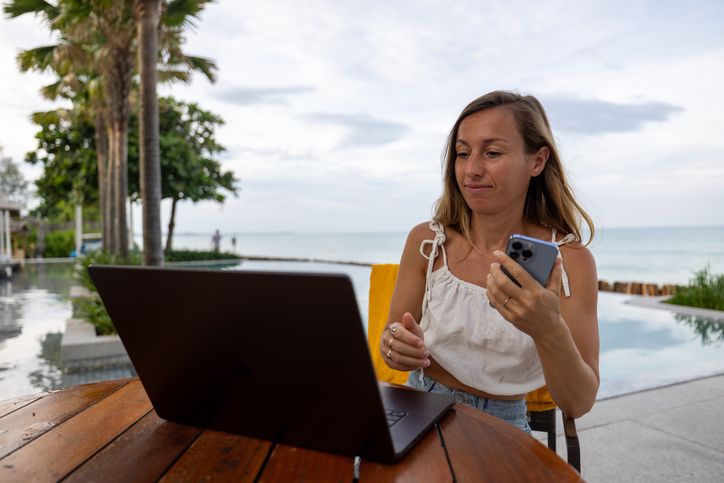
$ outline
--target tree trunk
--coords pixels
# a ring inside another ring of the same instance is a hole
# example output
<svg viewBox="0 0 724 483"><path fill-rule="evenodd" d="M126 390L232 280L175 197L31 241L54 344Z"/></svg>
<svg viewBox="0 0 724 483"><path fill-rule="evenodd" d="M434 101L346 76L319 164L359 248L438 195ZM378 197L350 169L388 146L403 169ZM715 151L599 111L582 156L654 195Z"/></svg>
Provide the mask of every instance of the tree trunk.
<svg viewBox="0 0 724 483"><path fill-rule="evenodd" d="M127 152L128 132L128 117L118 119L116 130L118 138L116 147L117 153L115 169L116 168L116 215L117 223L116 229L117 249L118 253L125 259L127 255L129 246L128 239L128 227L126 203L128 198Z"/></svg>
<svg viewBox="0 0 724 483"><path fill-rule="evenodd" d="M168 232L165 251L169 251L172 250L172 241L175 224L175 218L176 206L179 198L173 197L172 202L172 207L169 225L168 226Z"/></svg>
<svg viewBox="0 0 724 483"><path fill-rule="evenodd" d="M137 0L138 36L138 46L139 56L138 63L140 78L140 153L140 184L142 197L143 229L143 264L150 266L163 266L163 255L160 213L161 191L161 173L159 147L159 116L156 90L157 78L158 48L159 0ZM173 215L167 244L170 248L173 219Z"/></svg>
<svg viewBox="0 0 724 483"><path fill-rule="evenodd" d="M111 59L104 72L106 79L107 112L113 138L111 145L113 160L113 167L112 171L115 178L111 182L114 191L113 196L115 207L115 249L125 259L128 252L128 226L126 205L128 197L128 184L127 161L128 123L130 115L130 104L129 99L131 87L131 76L133 69L133 57L131 53L131 37L120 35L111 47Z"/></svg>
<svg viewBox="0 0 724 483"><path fill-rule="evenodd" d="M104 251L109 251L108 233L106 225L106 183L108 151L108 137L106 127L105 116L100 103L96 103L96 109L94 121L94 125L96 134L96 149L98 168L99 210L101 215L102 237L102 247Z"/></svg>
<svg viewBox="0 0 724 483"><path fill-rule="evenodd" d="M115 132L114 127L109 125L108 131L109 147L109 158L107 164L106 186L104 194L106 201L106 220L104 221L108 234L108 244L107 251L113 255L117 250L116 235L116 198L115 194L116 184L116 166L118 137Z"/></svg>

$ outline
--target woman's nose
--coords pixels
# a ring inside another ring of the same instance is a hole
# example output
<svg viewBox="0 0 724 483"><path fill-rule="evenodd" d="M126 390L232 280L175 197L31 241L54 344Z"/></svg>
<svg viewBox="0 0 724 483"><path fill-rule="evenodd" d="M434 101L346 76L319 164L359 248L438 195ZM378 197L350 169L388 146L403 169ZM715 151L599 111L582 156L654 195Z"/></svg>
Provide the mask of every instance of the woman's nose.
<svg viewBox="0 0 724 483"><path fill-rule="evenodd" d="M467 164L465 172L467 176L472 177L479 177L483 175L485 170L484 161L481 157L474 153L470 157Z"/></svg>

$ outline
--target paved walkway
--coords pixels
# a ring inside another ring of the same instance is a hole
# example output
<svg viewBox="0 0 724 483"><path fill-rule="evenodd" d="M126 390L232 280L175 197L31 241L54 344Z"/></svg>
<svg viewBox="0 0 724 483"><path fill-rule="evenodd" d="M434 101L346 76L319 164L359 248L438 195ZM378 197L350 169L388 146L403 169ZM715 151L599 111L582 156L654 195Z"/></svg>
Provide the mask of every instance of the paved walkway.
<svg viewBox="0 0 724 483"><path fill-rule="evenodd" d="M590 483L605 482L712 482L721 483L724 479L724 375L707 378L598 401L590 413L576 421L581 449L582 477ZM566 451L563 436L558 436L558 454L565 458ZM559 435L563 433L559 416ZM546 435L534 434L540 440Z"/></svg>

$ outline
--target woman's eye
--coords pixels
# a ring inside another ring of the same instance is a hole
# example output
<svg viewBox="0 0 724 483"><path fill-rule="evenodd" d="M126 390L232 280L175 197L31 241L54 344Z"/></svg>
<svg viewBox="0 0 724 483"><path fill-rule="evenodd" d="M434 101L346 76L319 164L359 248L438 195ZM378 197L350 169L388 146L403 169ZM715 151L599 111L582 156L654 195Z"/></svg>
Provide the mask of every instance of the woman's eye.
<svg viewBox="0 0 724 483"><path fill-rule="evenodd" d="M495 157L500 155L502 153L495 151L489 151L487 154L488 156Z"/></svg>
<svg viewBox="0 0 724 483"><path fill-rule="evenodd" d="M459 152L458 154L457 152L457 157L460 158L467 158L469 155L469 153L463 152Z"/></svg>

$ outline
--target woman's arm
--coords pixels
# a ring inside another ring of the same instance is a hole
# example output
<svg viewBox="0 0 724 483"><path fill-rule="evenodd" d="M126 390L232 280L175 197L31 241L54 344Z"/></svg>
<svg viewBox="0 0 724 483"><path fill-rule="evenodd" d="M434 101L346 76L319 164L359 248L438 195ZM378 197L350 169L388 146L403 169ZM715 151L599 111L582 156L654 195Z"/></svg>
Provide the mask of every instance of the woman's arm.
<svg viewBox="0 0 724 483"><path fill-rule="evenodd" d="M561 294L562 258L557 260L546 287L542 287L519 265L502 252L495 252L498 263L491 265L491 274L488 279L488 289L496 308L505 319L533 338L543 369L548 390L556 403L567 416L576 419L589 412L594 404L600 381L599 372L599 342L597 312L597 276L594 258L589 250L579 245L578 247L562 247L571 293L570 297ZM521 283L522 287L515 285L500 269L501 264ZM509 302L502 306L507 297Z"/></svg>
<svg viewBox="0 0 724 483"><path fill-rule="evenodd" d="M390 368L402 371L409 371L429 366L429 352L424 348L423 333L419 325L425 288L427 261L420 253L420 247L423 240L433 238L434 234L429 228L427 222L414 227L408 236L402 255L396 284L391 302L390 313L385 329L383 330L379 348L385 362ZM401 325L395 326L395 334L391 333L389 326L396 323Z"/></svg>

